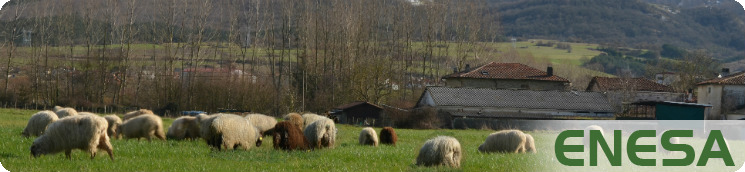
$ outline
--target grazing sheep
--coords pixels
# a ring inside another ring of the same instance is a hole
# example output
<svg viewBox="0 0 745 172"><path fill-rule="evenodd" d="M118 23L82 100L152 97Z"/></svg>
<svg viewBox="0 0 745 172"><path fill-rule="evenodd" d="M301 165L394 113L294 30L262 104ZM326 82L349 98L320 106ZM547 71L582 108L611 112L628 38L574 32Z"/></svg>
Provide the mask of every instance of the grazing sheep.
<svg viewBox="0 0 745 172"><path fill-rule="evenodd" d="M108 124L107 134L112 138L116 139L121 138L121 135L119 135L118 131L122 124L122 120L116 115L107 115L103 117L107 120Z"/></svg>
<svg viewBox="0 0 745 172"><path fill-rule="evenodd" d="M182 139L198 139L200 136L200 127L196 117L190 116L183 116L174 120L172 124L168 129L166 136L169 139L181 140Z"/></svg>
<svg viewBox="0 0 745 172"><path fill-rule="evenodd" d="M163 130L162 119L156 115L148 114L143 115L124 121L120 128L120 131L126 139L134 138L138 139L143 137L150 141L152 137L156 137L162 140L165 140L165 135Z"/></svg>
<svg viewBox="0 0 745 172"><path fill-rule="evenodd" d="M310 144L309 145L311 148L316 149L327 147L333 147L336 139L336 133L337 131L334 122L330 119L326 118L322 119L316 121L312 123L304 130L304 134L306 138Z"/></svg>
<svg viewBox="0 0 745 172"><path fill-rule="evenodd" d="M602 136L603 134L604 136L604 132L603 128L597 125L590 125L584 129L584 133L583 144L587 147L591 146L590 145L590 141L589 139L590 135L590 131L593 130L599 130Z"/></svg>
<svg viewBox="0 0 745 172"><path fill-rule="evenodd" d="M308 149L308 144L309 144L307 140L304 136L302 131L294 124L288 121L284 121L276 124L274 128L274 132L272 133L273 137L273 145L274 149L291 150L303 150Z"/></svg>
<svg viewBox="0 0 745 172"><path fill-rule="evenodd" d="M416 165L423 166L437 166L441 165L456 168L460 168L460 161L462 157L461 145L458 140L452 137L446 136L439 136L432 139L426 141L420 150L416 160Z"/></svg>
<svg viewBox="0 0 745 172"><path fill-rule="evenodd" d="M522 131L516 130L503 130L491 134L486 138L485 142L478 147L478 151L485 153L497 152L506 153L525 153L526 135Z"/></svg>
<svg viewBox="0 0 745 172"><path fill-rule="evenodd" d="M381 130L380 135L380 142L383 144L390 144L395 146L397 141L397 135L395 131L392 127L385 127Z"/></svg>
<svg viewBox="0 0 745 172"><path fill-rule="evenodd" d="M94 113L90 112L78 112L78 115L89 115L98 116Z"/></svg>
<svg viewBox="0 0 745 172"><path fill-rule="evenodd" d="M143 109L139 109L141 110L131 111L127 113L123 116L123 121L126 121L130 119L141 115L148 114L154 114L151 110Z"/></svg>
<svg viewBox="0 0 745 172"><path fill-rule="evenodd" d="M271 132L271 131L277 123L277 120L273 117L261 114L250 114L245 117L253 126L257 128L262 135L267 135L267 132Z"/></svg>
<svg viewBox="0 0 745 172"><path fill-rule="evenodd" d="M288 121L294 125L295 125L302 131L304 130L305 124L304 126L304 121L301 115L297 113L289 113L283 117L284 121Z"/></svg>
<svg viewBox="0 0 745 172"><path fill-rule="evenodd" d="M61 108L55 112L57 115L59 119L69 116L74 116L78 115L78 113L75 109L67 107L68 108ZM57 109L56 107L55 109Z"/></svg>
<svg viewBox="0 0 745 172"><path fill-rule="evenodd" d="M378 145L378 138L377 134L373 128L369 127L364 127L360 133L359 138L359 144L364 145L371 145L377 147Z"/></svg>
<svg viewBox="0 0 745 172"><path fill-rule="evenodd" d="M60 119L54 123L50 124L45 133L34 141L30 149L32 155L36 157L47 154L53 154L64 151L67 158L71 160L71 151L74 149L78 149L86 151L90 153L91 159L95 158L98 149L105 149L113 162L113 147L110 142L106 130L108 123L103 117L86 115L84 116L72 116Z"/></svg>
<svg viewBox="0 0 745 172"><path fill-rule="evenodd" d="M533 153L537 153L537 150L535 144L534 137L533 139L532 135L525 133L526 139L525 146L524 144L525 150L526 152Z"/></svg>
<svg viewBox="0 0 745 172"><path fill-rule="evenodd" d="M302 115L302 116L304 123L303 129L304 128L306 128L311 124L316 121L323 119L329 119L329 118L312 113L306 113Z"/></svg>
<svg viewBox="0 0 745 172"><path fill-rule="evenodd" d="M52 111L55 112L59 111L60 110L64 108L60 106L55 106Z"/></svg>
<svg viewBox="0 0 745 172"><path fill-rule="evenodd" d="M667 150L662 147L662 135L661 133L658 137L658 148L659 152L667 154L671 154L672 152ZM679 137L671 137L669 141L673 144L680 144L680 140Z"/></svg>
<svg viewBox="0 0 745 172"><path fill-rule="evenodd" d="M36 137L42 135L47 128L48 125L58 120L57 116L54 112L50 111L46 110L48 111L41 111L31 116L25 129L23 130L22 135L26 137L32 136Z"/></svg>
<svg viewBox="0 0 745 172"><path fill-rule="evenodd" d="M245 150L249 150L253 145L260 146L263 140L257 129L244 118L240 116L232 114L216 114L214 115L199 115L197 118L201 127L201 136L207 143L209 145L220 150L224 147L226 149L234 149L240 146Z"/></svg>

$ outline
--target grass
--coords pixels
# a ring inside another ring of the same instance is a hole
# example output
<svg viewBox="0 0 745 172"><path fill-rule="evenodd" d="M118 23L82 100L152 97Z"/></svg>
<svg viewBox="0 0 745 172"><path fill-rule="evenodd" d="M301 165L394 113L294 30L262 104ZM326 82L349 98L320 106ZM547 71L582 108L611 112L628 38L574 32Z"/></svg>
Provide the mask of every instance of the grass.
<svg viewBox="0 0 745 172"><path fill-rule="evenodd" d="M542 162L536 157L547 153L531 154L482 154L477 152L477 147L482 143L485 136L492 132L488 130L422 130L396 129L400 139L397 146L382 145L378 147L359 146L356 139L362 127L338 124L339 130L336 148L313 151L300 151L290 152L273 150L271 140L266 140L262 146L248 151L213 151L202 141L160 141L112 140L115 151L115 161L110 161L103 151L92 161L86 153L78 150L73 151L72 160L64 159L64 153L42 156L35 159L31 158L29 148L34 138L24 138L20 134L31 115L37 111L12 109L0 109L0 162L8 171L236 171L240 170L251 171L433 171L533 171L541 168L546 162ZM439 135L448 135L457 138L463 146L464 156L461 169L455 169L439 167L427 168L413 165L420 147L428 139ZM536 139L540 144L546 140L547 135L536 132ZM165 127L170 126L172 119L164 118Z"/></svg>
<svg viewBox="0 0 745 172"><path fill-rule="evenodd" d="M707 167L696 167L705 139L689 138L681 139L681 143L690 143L696 152L694 166L674 167L642 167L633 165L629 160L625 145L620 153L623 158L621 167L611 167L604 153L598 155L599 166L567 167L557 162L554 150L554 144L558 131L543 131L527 132L534 136L539 153L535 154L488 154L478 153L477 148L492 130L424 130L396 129L400 141L397 146L382 145L378 147L361 146L357 144L357 137L362 127L346 125L337 125L339 131L335 148L312 151L297 151L291 152L272 150L271 139L266 139L263 146L246 151L213 151L202 141L161 141L111 140L115 150L115 161L110 161L104 152L99 152L99 156L93 160L89 159L88 154L79 150L73 151L72 161L65 159L63 153L31 158L29 148L34 138L23 138L20 134L34 110L0 109L0 162L8 171L236 171L240 170L249 171L568 171L728 171L734 171L741 167L745 159L745 154L741 148L745 146L745 142L736 140L728 141L735 166L725 167L720 159L710 159ZM464 154L460 169L437 167L419 167L414 165L419 149L425 141L439 135L454 136L461 143ZM677 159L685 156L680 153L667 154L653 153L639 153L640 157L656 159L659 165L662 159ZM587 153L566 153L569 158L585 158L585 164L589 164ZM639 141L639 145L654 145L656 141L652 138L644 138ZM581 138L570 138L566 144L581 144ZM166 129L172 123L173 119L163 118ZM610 134L606 132L606 140L612 142ZM624 135L623 143L629 139Z"/></svg>

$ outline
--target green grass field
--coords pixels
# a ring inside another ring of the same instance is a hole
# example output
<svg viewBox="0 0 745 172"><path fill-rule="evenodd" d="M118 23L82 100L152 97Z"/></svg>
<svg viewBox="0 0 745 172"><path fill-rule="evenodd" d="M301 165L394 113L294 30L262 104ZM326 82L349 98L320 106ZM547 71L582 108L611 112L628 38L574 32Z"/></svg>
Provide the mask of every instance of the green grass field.
<svg viewBox="0 0 745 172"><path fill-rule="evenodd" d="M64 153L42 156L36 159L31 158L29 148L34 138L24 138L20 134L34 110L0 109L0 162L8 171L181 171L351 171L459 171L531 171L540 170L547 162L541 162L536 157L546 153L532 154L479 154L477 148L491 131L485 130L419 130L397 129L399 140L397 147L382 145L378 147L361 146L357 144L357 138L361 127L338 125L339 131L335 148L312 151L300 151L290 152L273 150L271 140L266 140L262 146L248 151L213 151L202 141L159 141L113 140L115 161L111 162L103 151L93 160L89 159L88 154L82 151L73 151L72 160L64 159ZM461 169L417 167L413 165L420 148L426 140L439 135L448 135L457 138L462 145L464 156ZM545 142L546 135L537 133L536 142L541 143ZM167 129L173 119L164 118L164 124ZM540 148L547 145L538 144Z"/></svg>
<svg viewBox="0 0 745 172"><path fill-rule="evenodd" d="M114 147L115 161L110 161L104 152L99 152L99 156L91 160L86 152L77 150L73 152L72 160L67 160L62 153L31 158L29 148L34 138L24 138L20 134L34 110L0 109L0 161L3 167L10 171L200 171L388 171L565 171L569 172L580 171L734 171L740 168L745 160L744 141L728 141L735 166L724 166L721 159L710 159L706 167L695 167L705 140L698 138L688 138L680 143L688 143L693 146L696 152L694 165L679 167L643 167L632 165L624 146L621 153L623 158L621 167L611 167L604 153L598 154L599 166L569 167L559 164L554 152L554 144L558 131L543 131L527 132L534 136L539 153L535 154L488 154L478 153L477 148L492 130L424 130L396 129L400 141L397 146L382 145L378 147L361 146L357 144L357 138L361 127L346 125L337 125L339 131L335 148L312 151L296 151L292 152L273 150L271 140L267 139L262 146L248 150L219 151L211 150L202 140L190 141L163 141L111 140ZM414 165L419 149L425 141L439 135L454 136L461 143L464 154L460 169L437 167L419 167ZM678 159L685 156L680 153L667 154L655 153L638 153L643 158L655 158L659 165L663 159ZM586 153L566 153L569 158L584 158L586 166L588 162ZM643 145L655 145L654 140L649 137L638 142ZM567 140L567 144L581 144L581 139ZM173 119L164 118L164 124L167 129ZM623 141L625 146L628 137L624 136ZM611 137L606 134L606 140L610 141Z"/></svg>

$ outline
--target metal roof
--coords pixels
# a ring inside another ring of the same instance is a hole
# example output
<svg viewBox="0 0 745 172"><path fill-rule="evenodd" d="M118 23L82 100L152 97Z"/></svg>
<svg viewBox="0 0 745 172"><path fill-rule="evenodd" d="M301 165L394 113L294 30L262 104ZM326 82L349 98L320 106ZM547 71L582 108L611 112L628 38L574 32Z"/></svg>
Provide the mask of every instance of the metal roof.
<svg viewBox="0 0 745 172"><path fill-rule="evenodd" d="M553 110L571 112L614 112L614 109L608 101L604 94L595 92L569 91L546 91L524 90L504 90L477 88L459 88L437 87L428 87L424 94L429 94L434 102L435 106L453 106L476 107L510 108L517 109L536 109Z"/></svg>

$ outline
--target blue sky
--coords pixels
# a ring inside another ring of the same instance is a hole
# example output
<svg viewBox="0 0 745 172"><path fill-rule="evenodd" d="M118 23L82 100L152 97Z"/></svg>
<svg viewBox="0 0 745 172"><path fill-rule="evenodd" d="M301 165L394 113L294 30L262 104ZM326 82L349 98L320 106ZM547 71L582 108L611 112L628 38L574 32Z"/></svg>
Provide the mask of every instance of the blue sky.
<svg viewBox="0 0 745 172"><path fill-rule="evenodd" d="M745 7L745 0L735 0L738 2L743 6ZM1 7L3 3L4 4L9 0L0 0L0 5Z"/></svg>

